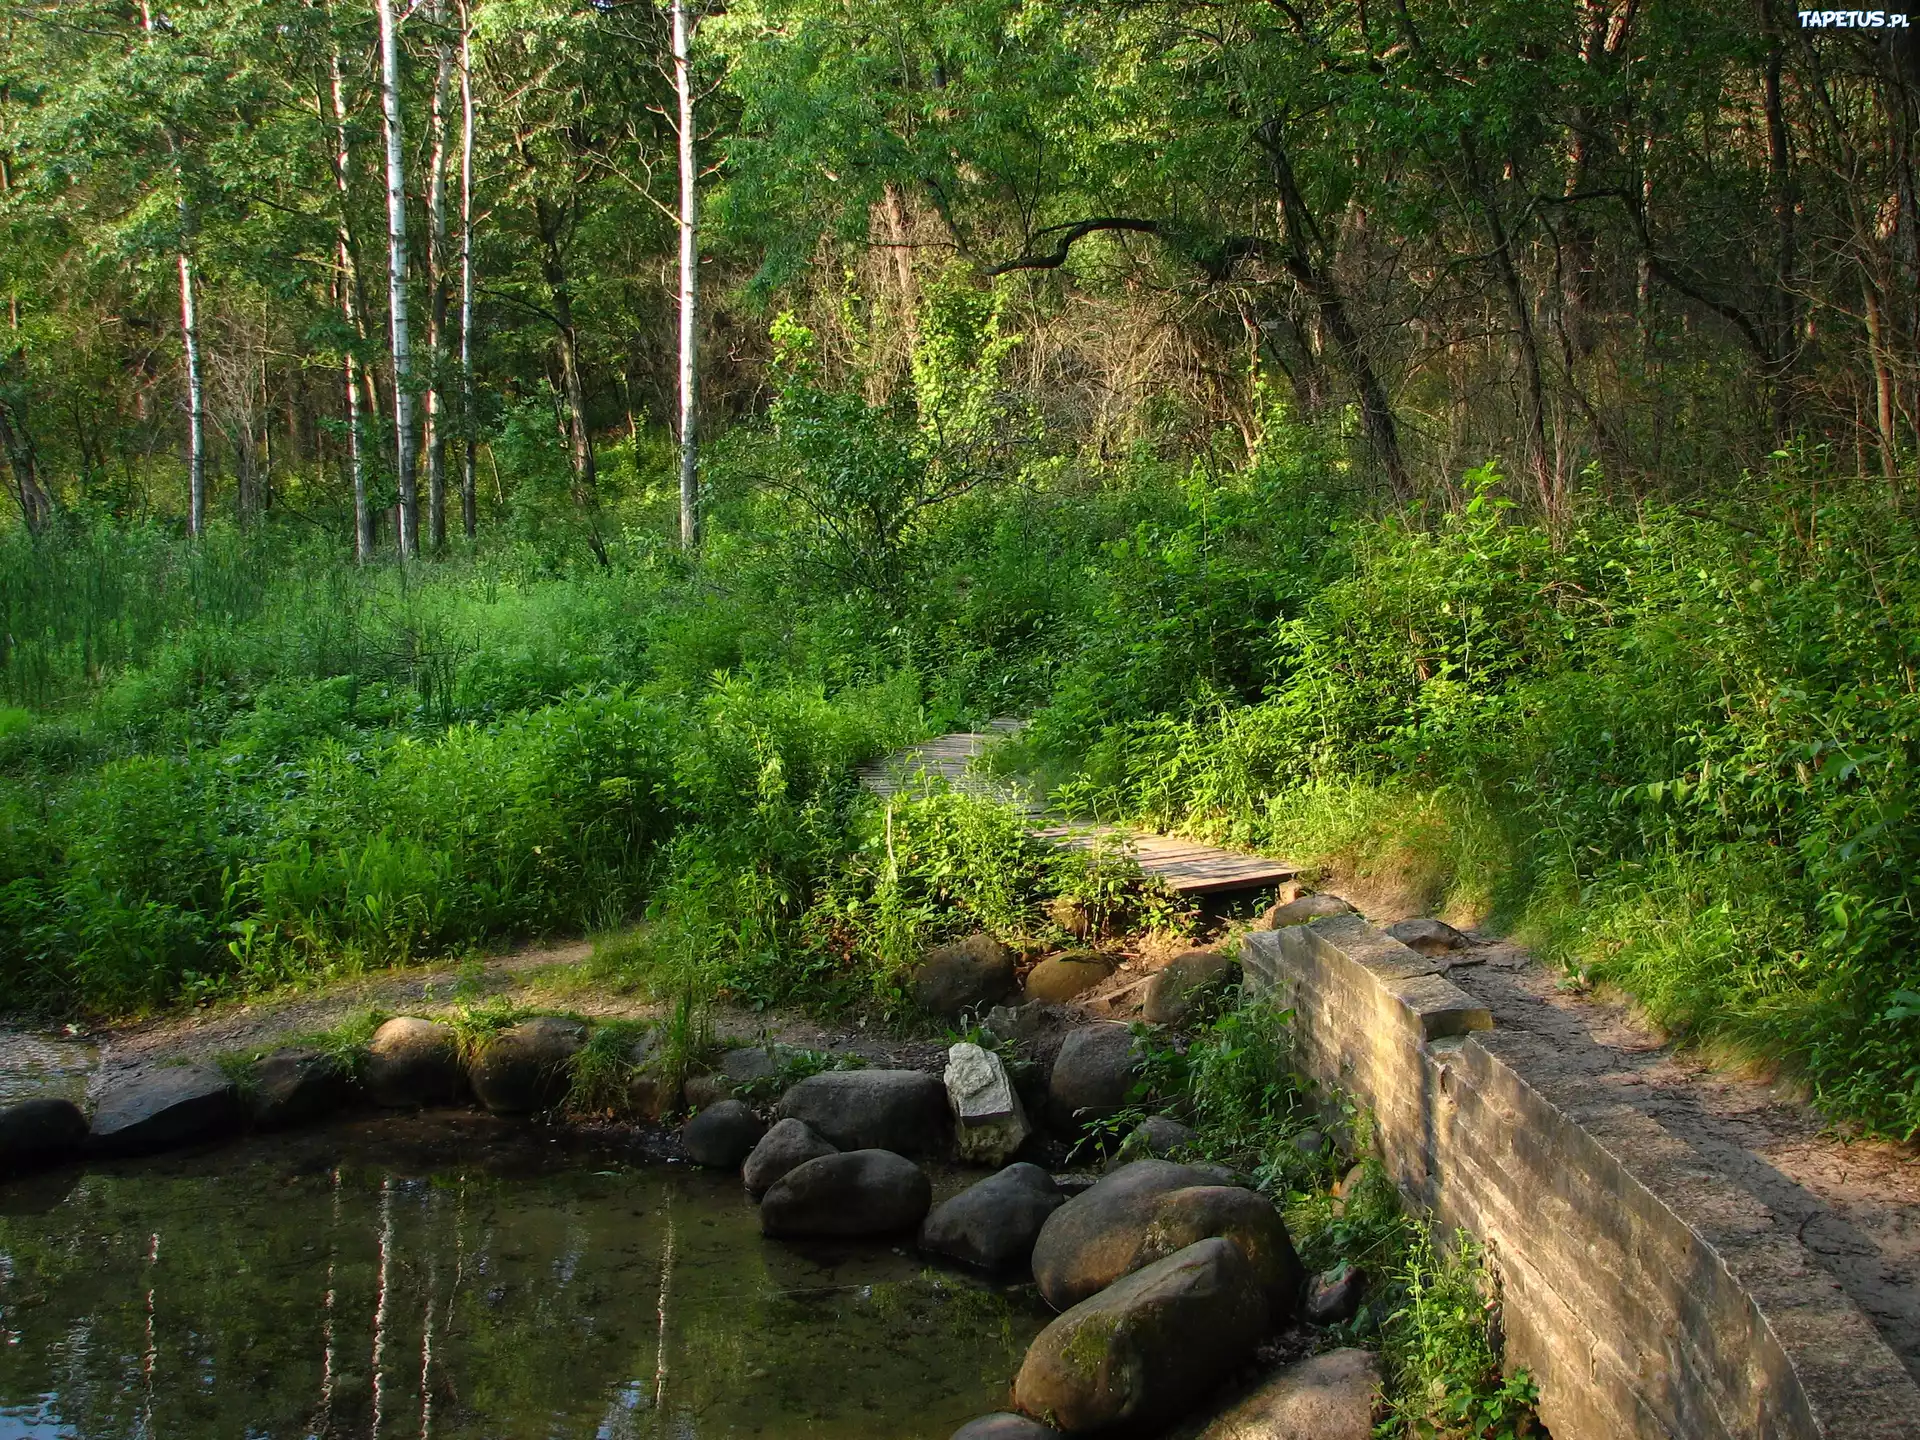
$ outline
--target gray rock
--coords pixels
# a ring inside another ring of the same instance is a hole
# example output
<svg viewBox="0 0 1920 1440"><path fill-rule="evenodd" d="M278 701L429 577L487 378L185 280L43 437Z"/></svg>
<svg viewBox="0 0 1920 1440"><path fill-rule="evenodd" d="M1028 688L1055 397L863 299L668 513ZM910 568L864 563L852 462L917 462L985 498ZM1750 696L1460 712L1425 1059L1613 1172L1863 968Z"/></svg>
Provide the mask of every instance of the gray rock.
<svg viewBox="0 0 1920 1440"><path fill-rule="evenodd" d="M1061 1433L1026 1417L1001 1412L971 1421L953 1434L950 1440L1057 1440Z"/></svg>
<svg viewBox="0 0 1920 1440"><path fill-rule="evenodd" d="M1302 1314L1310 1323L1323 1326L1343 1323L1353 1318L1357 1313L1365 1292L1366 1278L1363 1271L1344 1262L1334 1268L1315 1277L1309 1288Z"/></svg>
<svg viewBox="0 0 1920 1440"><path fill-rule="evenodd" d="M685 1079L683 1088L684 1100L688 1109L695 1112L703 1111L720 1103L734 1098L734 1084L725 1074L716 1072L691 1075Z"/></svg>
<svg viewBox="0 0 1920 1440"><path fill-rule="evenodd" d="M1025 979L1025 993L1030 1001L1057 1003L1068 1001L1106 980L1113 972L1113 966L1107 959L1092 951L1078 951L1048 957L1036 964Z"/></svg>
<svg viewBox="0 0 1920 1440"><path fill-rule="evenodd" d="M1056 1318L1031 1344L1015 1382L1014 1398L1021 1411L1046 1415L1069 1434L1120 1429L1138 1432L1168 1422L1198 1401L1249 1358L1268 1327L1267 1307L1245 1257L1230 1241L1214 1238L1197 1242L1124 1278Z"/></svg>
<svg viewBox="0 0 1920 1440"><path fill-rule="evenodd" d="M1433 918L1415 918L1401 921L1386 927L1385 934L1419 953L1431 957L1463 949L1468 945L1468 938L1452 926Z"/></svg>
<svg viewBox="0 0 1920 1440"><path fill-rule="evenodd" d="M817 1074L789 1089L778 1105L777 1117L800 1119L840 1150L889 1150L905 1154L931 1154L946 1148L950 1127L946 1089L939 1078L919 1071L871 1069Z"/></svg>
<svg viewBox="0 0 1920 1440"><path fill-rule="evenodd" d="M1065 1200L1050 1175L1032 1164L1013 1164L931 1209L918 1237L920 1249L982 1270L997 1271L1026 1265L1043 1224Z"/></svg>
<svg viewBox="0 0 1920 1440"><path fill-rule="evenodd" d="M762 1136L744 1162L742 1174L746 1188L753 1197L759 1198L776 1182L796 1167L810 1160L836 1153L834 1146L798 1119L785 1119L777 1122Z"/></svg>
<svg viewBox="0 0 1920 1440"><path fill-rule="evenodd" d="M1010 993L1015 987L1015 955L997 938L984 932L932 948L910 975L909 986L916 1007L944 1019L957 1019L964 1013L992 1005Z"/></svg>
<svg viewBox="0 0 1920 1440"><path fill-rule="evenodd" d="M1127 1027L1115 1024L1100 1024L1077 1029L1067 1036L1054 1063L1049 1086L1048 1119L1064 1130L1074 1130L1086 1120L1114 1114L1127 1103L1141 1059L1140 1045Z"/></svg>
<svg viewBox="0 0 1920 1440"><path fill-rule="evenodd" d="M943 1080L955 1119L959 1154L964 1161L996 1167L1005 1165L1033 1133L1020 1098L997 1054L964 1041L951 1047Z"/></svg>
<svg viewBox="0 0 1920 1440"><path fill-rule="evenodd" d="M628 1063L632 1067L627 1088L627 1105L631 1114L640 1119L657 1122L679 1107L682 1101L682 1090L675 1077L667 1073L663 1048L658 1030L650 1030L633 1043L627 1054Z"/></svg>
<svg viewBox="0 0 1920 1440"><path fill-rule="evenodd" d="M1194 1140L1194 1130L1167 1116L1150 1116L1128 1134L1115 1157L1123 1163L1150 1158L1166 1158Z"/></svg>
<svg viewBox="0 0 1920 1440"><path fill-rule="evenodd" d="M1055 1309L1066 1309L1111 1284L1134 1267L1134 1261L1159 1196L1181 1189L1212 1184L1212 1177L1197 1168L1161 1160L1143 1160L1121 1167L1057 1209L1044 1224L1033 1249L1033 1274L1042 1295Z"/></svg>
<svg viewBox="0 0 1920 1440"><path fill-rule="evenodd" d="M1349 1348L1325 1352L1279 1369L1256 1390L1213 1419L1201 1433L1198 1440L1368 1440L1373 1432L1372 1412L1382 1384L1377 1357L1367 1351Z"/></svg>
<svg viewBox="0 0 1920 1440"><path fill-rule="evenodd" d="M994 1007L986 1013L985 1025L1002 1042L1031 1040L1038 1036L1065 1013L1057 1007L1041 1001L1029 1001L1017 1006L1005 1005Z"/></svg>
<svg viewBox="0 0 1920 1440"><path fill-rule="evenodd" d="M281 1128L310 1122L347 1104L353 1097L355 1087L351 1073L333 1057L312 1049L288 1048L271 1053L254 1066L252 1092L246 1097L254 1124L263 1129Z"/></svg>
<svg viewBox="0 0 1920 1440"><path fill-rule="evenodd" d="M98 1096L91 1124L90 1147L101 1153L118 1155L147 1153L231 1134L244 1123L245 1111L236 1085L214 1066L156 1066L109 1084Z"/></svg>
<svg viewBox="0 0 1920 1440"><path fill-rule="evenodd" d="M82 1111L69 1099L48 1096L31 1098L0 1109L0 1176L18 1175L36 1166L55 1161L78 1150L88 1135L88 1123Z"/></svg>
<svg viewBox="0 0 1920 1440"><path fill-rule="evenodd" d="M917 1228L926 1216L931 1202L931 1185L926 1173L906 1157L886 1150L869 1148L819 1157L799 1165L768 1188L761 1205L762 1234L777 1238L844 1238L892 1234Z"/></svg>
<svg viewBox="0 0 1920 1440"><path fill-rule="evenodd" d="M1177 1026L1185 1023L1201 998L1231 982L1239 967L1234 957L1215 949L1202 948L1187 951L1173 957L1148 983L1143 1002L1143 1016L1149 1023Z"/></svg>
<svg viewBox="0 0 1920 1440"><path fill-rule="evenodd" d="M1172 1191L1157 1197L1128 1270L1142 1268L1201 1240L1216 1237L1228 1239L1241 1251L1262 1291L1271 1317L1277 1321L1291 1315L1297 1307L1305 1275L1281 1215L1265 1195L1237 1186L1205 1185Z"/></svg>
<svg viewBox="0 0 1920 1440"><path fill-rule="evenodd" d="M1332 895L1315 893L1303 895L1285 904L1276 905L1261 917L1262 929L1281 929L1323 918L1354 913L1354 907L1343 899Z"/></svg>
<svg viewBox="0 0 1920 1440"><path fill-rule="evenodd" d="M415 1107L456 1101L467 1097L468 1085L455 1033L450 1026L416 1017L397 1017L386 1022L373 1034L361 1080L370 1097L378 1104L390 1107Z"/></svg>
<svg viewBox="0 0 1920 1440"><path fill-rule="evenodd" d="M549 1015L527 1019L491 1037L469 1065L469 1080L476 1097L494 1114L528 1114L554 1107L564 1100L571 1084L571 1061L586 1041L586 1027L579 1022Z"/></svg>
<svg viewBox="0 0 1920 1440"><path fill-rule="evenodd" d="M688 1156L696 1163L709 1168L732 1169L742 1165L766 1132L766 1125L743 1103L736 1100L723 1100L692 1117L682 1129L681 1139Z"/></svg>
<svg viewBox="0 0 1920 1440"><path fill-rule="evenodd" d="M1320 1159L1327 1149L1327 1141L1324 1133L1317 1129L1309 1128L1296 1133L1291 1142L1297 1153L1309 1159Z"/></svg>

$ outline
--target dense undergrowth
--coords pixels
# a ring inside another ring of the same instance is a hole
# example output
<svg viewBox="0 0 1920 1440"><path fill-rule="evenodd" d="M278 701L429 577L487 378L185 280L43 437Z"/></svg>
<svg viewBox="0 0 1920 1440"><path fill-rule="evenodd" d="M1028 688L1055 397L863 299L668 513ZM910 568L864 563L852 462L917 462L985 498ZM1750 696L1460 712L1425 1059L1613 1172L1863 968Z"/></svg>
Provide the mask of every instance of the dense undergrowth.
<svg viewBox="0 0 1920 1440"><path fill-rule="evenodd" d="M1554 533L1519 518L1492 468L1471 474L1457 510L1371 516L1344 500L1341 448L1276 420L1254 461L1234 471L1139 456L1106 465L1043 455L942 490L941 468L986 463L921 446L908 416L815 396L799 360L769 432L740 432L716 457L708 545L696 563L668 548L646 492L602 519L610 565L529 523L497 547L410 571L354 568L275 526L190 547L156 529L71 519L58 534L0 536L0 839L0 976L15 1009L121 1011L551 931L581 931L650 916L655 966L753 1003L897 1004L899 968L927 938L967 925L1032 932L1061 888L1152 903L1126 876L1056 868L1004 814L952 797L878 807L856 793L849 767L905 739L998 714L1034 714L1019 762L1048 776L1060 801L1358 869L1390 867L1430 900L1493 916L1585 975L1630 990L1660 1022L1802 1074L1830 1112L1903 1136L1920 1127L1920 974L1909 885L1920 837L1913 809L1920 566L1912 517L1875 493L1822 481L1814 458L1783 456L1737 510L1590 502Z"/></svg>

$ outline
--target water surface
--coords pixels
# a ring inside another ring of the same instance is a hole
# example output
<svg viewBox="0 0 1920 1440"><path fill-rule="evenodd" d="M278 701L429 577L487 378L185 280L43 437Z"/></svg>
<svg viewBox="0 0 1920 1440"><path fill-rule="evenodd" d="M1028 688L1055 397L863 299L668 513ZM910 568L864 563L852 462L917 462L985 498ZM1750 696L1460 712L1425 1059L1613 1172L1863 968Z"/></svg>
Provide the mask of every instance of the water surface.
<svg viewBox="0 0 1920 1440"><path fill-rule="evenodd" d="M361 1119L188 1156L73 1170L0 1186L0 1437L609 1437L821 1437L833 1440L942 1440L968 1418L1001 1405L1025 1347L1047 1316L1030 1290L1001 1291L884 1245L801 1247L763 1240L737 1179L663 1164L575 1137L465 1114Z"/></svg>

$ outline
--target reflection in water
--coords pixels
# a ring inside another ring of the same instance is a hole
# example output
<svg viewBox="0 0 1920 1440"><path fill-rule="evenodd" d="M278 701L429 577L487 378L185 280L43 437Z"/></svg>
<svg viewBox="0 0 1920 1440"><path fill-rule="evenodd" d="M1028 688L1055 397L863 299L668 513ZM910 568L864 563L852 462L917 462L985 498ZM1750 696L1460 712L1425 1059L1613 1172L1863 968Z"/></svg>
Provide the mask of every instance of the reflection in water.
<svg viewBox="0 0 1920 1440"><path fill-rule="evenodd" d="M868 1440L944 1437L969 1417L1004 1404L1008 1379L1045 1316L1027 1290L1004 1294L882 1246L800 1249L764 1241L736 1179L625 1160L549 1133L463 1115L359 1121L186 1158L102 1167L32 1190L0 1184L0 1437L307 1437L603 1436L608 1440L726 1440L751 1436Z"/></svg>

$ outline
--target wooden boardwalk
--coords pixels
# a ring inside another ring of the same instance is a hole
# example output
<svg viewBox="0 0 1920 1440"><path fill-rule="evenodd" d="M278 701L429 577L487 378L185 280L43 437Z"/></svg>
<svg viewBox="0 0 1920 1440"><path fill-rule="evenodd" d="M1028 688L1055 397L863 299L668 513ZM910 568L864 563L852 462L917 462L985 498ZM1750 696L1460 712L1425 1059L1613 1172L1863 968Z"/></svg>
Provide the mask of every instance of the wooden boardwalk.
<svg viewBox="0 0 1920 1440"><path fill-rule="evenodd" d="M1023 721L995 720L985 731L952 733L900 751L859 768L859 781L876 794L889 795L941 787L994 799L1021 809L1034 821L1034 837L1074 850L1113 845L1132 854L1144 872L1161 878L1175 893L1192 896L1242 892L1276 886L1296 876L1296 867L1288 863L1169 836L1110 825L1074 822L1047 812L1043 804L1016 779L989 775L974 768L975 761L992 745L1021 731Z"/></svg>

